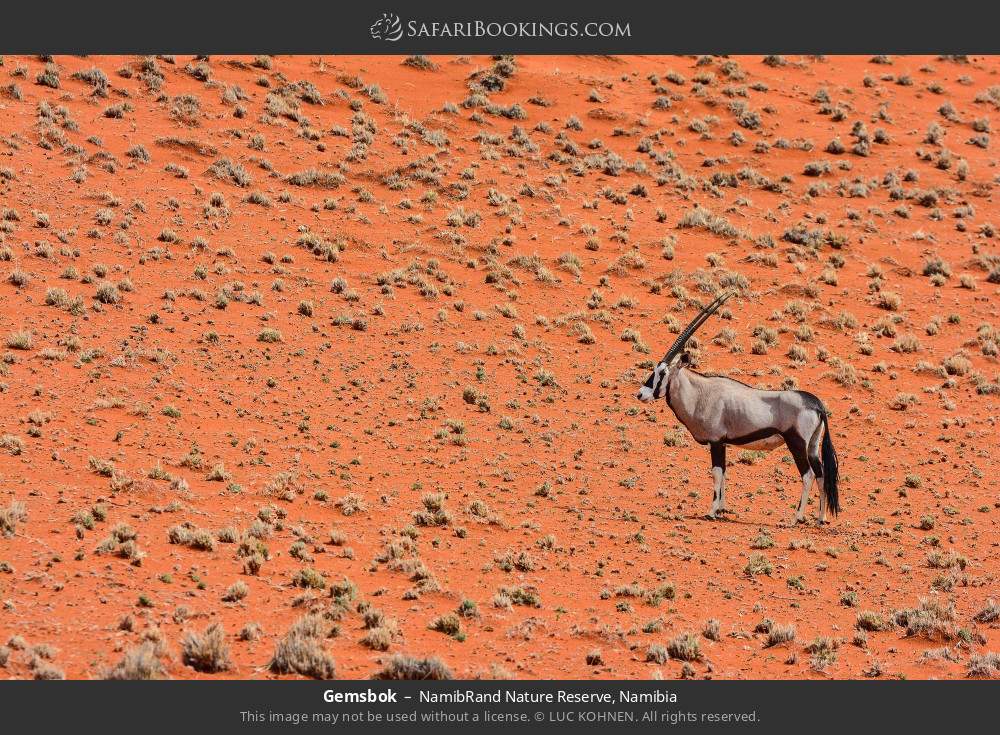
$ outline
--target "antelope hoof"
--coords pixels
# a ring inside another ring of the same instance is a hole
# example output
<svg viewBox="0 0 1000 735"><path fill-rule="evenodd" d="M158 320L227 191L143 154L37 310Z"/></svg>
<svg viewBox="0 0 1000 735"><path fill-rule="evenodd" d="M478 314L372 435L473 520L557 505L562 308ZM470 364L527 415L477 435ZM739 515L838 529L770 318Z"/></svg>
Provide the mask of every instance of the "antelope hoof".
<svg viewBox="0 0 1000 735"><path fill-rule="evenodd" d="M706 513L704 517L705 517L706 520L714 521L719 520L718 516L713 512L709 512L711 513Z"/></svg>
<svg viewBox="0 0 1000 735"><path fill-rule="evenodd" d="M793 520L793 525L796 525L801 523L805 523L806 520L804 515L796 515L794 519Z"/></svg>

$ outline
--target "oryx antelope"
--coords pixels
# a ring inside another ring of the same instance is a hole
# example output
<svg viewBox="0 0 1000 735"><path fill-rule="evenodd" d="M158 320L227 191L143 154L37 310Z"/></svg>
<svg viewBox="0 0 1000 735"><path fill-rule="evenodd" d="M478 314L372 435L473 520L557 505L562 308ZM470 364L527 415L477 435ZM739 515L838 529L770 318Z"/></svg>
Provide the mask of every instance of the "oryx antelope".
<svg viewBox="0 0 1000 735"><path fill-rule="evenodd" d="M643 403L665 397L667 404L697 442L710 447L714 488L713 501L709 517L713 519L726 510L726 446L731 445L749 449L770 451L784 443L790 451L802 480L802 493L795 517L796 522L804 521L808 495L815 480L821 487L818 520L821 525L825 520L826 506L835 515L839 512L837 456L831 439L826 410L821 401L811 393L795 390L776 391L756 389L728 377L702 374L689 367L690 357L684 348L691 337L734 293L730 291L722 294L700 312L680 334L645 382L637 396Z"/></svg>

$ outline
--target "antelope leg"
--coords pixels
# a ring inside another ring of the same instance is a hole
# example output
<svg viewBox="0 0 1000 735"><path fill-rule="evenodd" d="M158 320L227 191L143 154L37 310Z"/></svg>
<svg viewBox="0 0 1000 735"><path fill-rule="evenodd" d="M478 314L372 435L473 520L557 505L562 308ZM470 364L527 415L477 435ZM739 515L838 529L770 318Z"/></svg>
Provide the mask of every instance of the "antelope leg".
<svg viewBox="0 0 1000 735"><path fill-rule="evenodd" d="M714 486L712 507L708 517L714 519L724 507L725 473L726 462L725 455L725 445L720 443L712 443L711 448L712 470L713 482Z"/></svg>

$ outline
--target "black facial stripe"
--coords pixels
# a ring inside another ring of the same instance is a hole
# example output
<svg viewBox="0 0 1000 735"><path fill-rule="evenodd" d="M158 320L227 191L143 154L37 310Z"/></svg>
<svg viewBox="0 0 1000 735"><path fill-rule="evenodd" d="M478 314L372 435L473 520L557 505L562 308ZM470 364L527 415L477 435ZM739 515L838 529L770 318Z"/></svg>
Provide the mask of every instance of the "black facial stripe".
<svg viewBox="0 0 1000 735"><path fill-rule="evenodd" d="M653 392L655 397L658 393L663 381L663 374L661 373L656 376L657 378L655 382Z"/></svg>

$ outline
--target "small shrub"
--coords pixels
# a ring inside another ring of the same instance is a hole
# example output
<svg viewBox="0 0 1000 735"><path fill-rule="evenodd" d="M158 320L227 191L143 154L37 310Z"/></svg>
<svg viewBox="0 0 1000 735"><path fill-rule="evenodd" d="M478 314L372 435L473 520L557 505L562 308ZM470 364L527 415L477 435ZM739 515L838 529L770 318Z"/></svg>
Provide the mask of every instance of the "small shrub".
<svg viewBox="0 0 1000 735"><path fill-rule="evenodd" d="M95 296L96 300L104 304L118 304L122 299L120 292L117 286L112 283L105 281L98 285Z"/></svg>
<svg viewBox="0 0 1000 735"><path fill-rule="evenodd" d="M459 617L454 614L447 614L438 617L431 622L430 629L454 637L460 633L461 625Z"/></svg>
<svg viewBox="0 0 1000 735"><path fill-rule="evenodd" d="M393 634L391 629L387 627L376 627L368 630L359 643L372 650L379 651L384 651L388 650L392 642Z"/></svg>
<svg viewBox="0 0 1000 735"><path fill-rule="evenodd" d="M693 633L687 632L671 640L667 647L668 653L671 658L683 661L697 661L701 659L700 643L698 637Z"/></svg>
<svg viewBox="0 0 1000 735"><path fill-rule="evenodd" d="M663 664L667 662L670 656L667 648L659 644L651 644L647 651L646 661L659 664Z"/></svg>
<svg viewBox="0 0 1000 735"><path fill-rule="evenodd" d="M31 350L33 343L33 337L31 332L27 331L13 332L7 337L6 344L8 348L16 350Z"/></svg>
<svg viewBox="0 0 1000 735"><path fill-rule="evenodd" d="M294 574L291 582L295 586L310 589L322 589L326 588L326 581L322 574L310 567L304 567Z"/></svg>
<svg viewBox="0 0 1000 735"><path fill-rule="evenodd" d="M307 615L295 622L276 646L268 668L279 674L297 674L323 680L336 679L336 665L334 660L324 648L322 641L332 632L329 624L318 615Z"/></svg>
<svg viewBox="0 0 1000 735"><path fill-rule="evenodd" d="M982 610L973 617L974 621L981 623L993 623L1000 620L1000 604L996 603L993 599L989 599Z"/></svg>
<svg viewBox="0 0 1000 735"><path fill-rule="evenodd" d="M249 587L245 582L238 580L229 587L221 599L227 602L236 602L245 599L249 594Z"/></svg>
<svg viewBox="0 0 1000 735"><path fill-rule="evenodd" d="M967 665L967 676L971 677L986 678L1000 678L1000 653L990 652L982 654L972 654L969 659Z"/></svg>
<svg viewBox="0 0 1000 735"><path fill-rule="evenodd" d="M957 634L954 622L954 607L933 599L922 599L917 608L899 610L894 613L893 619L896 624L905 628L906 636L914 636L932 640L953 640Z"/></svg>
<svg viewBox="0 0 1000 735"><path fill-rule="evenodd" d="M858 613L856 620L855 627L861 630L872 632L878 632L887 630L891 628L892 624L882 618L882 616L872 611L865 610Z"/></svg>
<svg viewBox="0 0 1000 735"><path fill-rule="evenodd" d="M837 641L826 637L818 637L805 646L805 652L811 654L810 664L813 669L817 671L823 671L837 661L837 656L836 652L839 645Z"/></svg>
<svg viewBox="0 0 1000 735"><path fill-rule="evenodd" d="M793 641L796 636L796 630L794 625L789 625L771 624L766 632L765 647L771 647Z"/></svg>
<svg viewBox="0 0 1000 735"><path fill-rule="evenodd" d="M773 565L764 554L756 553L750 555L749 559L744 571L747 576L770 575L773 570Z"/></svg>
<svg viewBox="0 0 1000 735"><path fill-rule="evenodd" d="M450 669L437 657L418 658L406 655L397 654L380 670L374 674L372 678L380 680L449 680L453 678Z"/></svg>
<svg viewBox="0 0 1000 735"><path fill-rule="evenodd" d="M18 523L26 521L28 516L25 504L16 500L11 502L7 507L0 508L0 537L10 537L14 535Z"/></svg>
<svg viewBox="0 0 1000 735"><path fill-rule="evenodd" d="M233 667L225 639L225 631L220 623L211 623L202 634L190 631L184 634L181 644L183 662L197 671L205 673L215 673L228 670Z"/></svg>
<svg viewBox="0 0 1000 735"><path fill-rule="evenodd" d="M104 678L108 680L153 680L166 678L166 673L159 656L156 642L147 640L138 646L129 649L119 663L104 673Z"/></svg>

